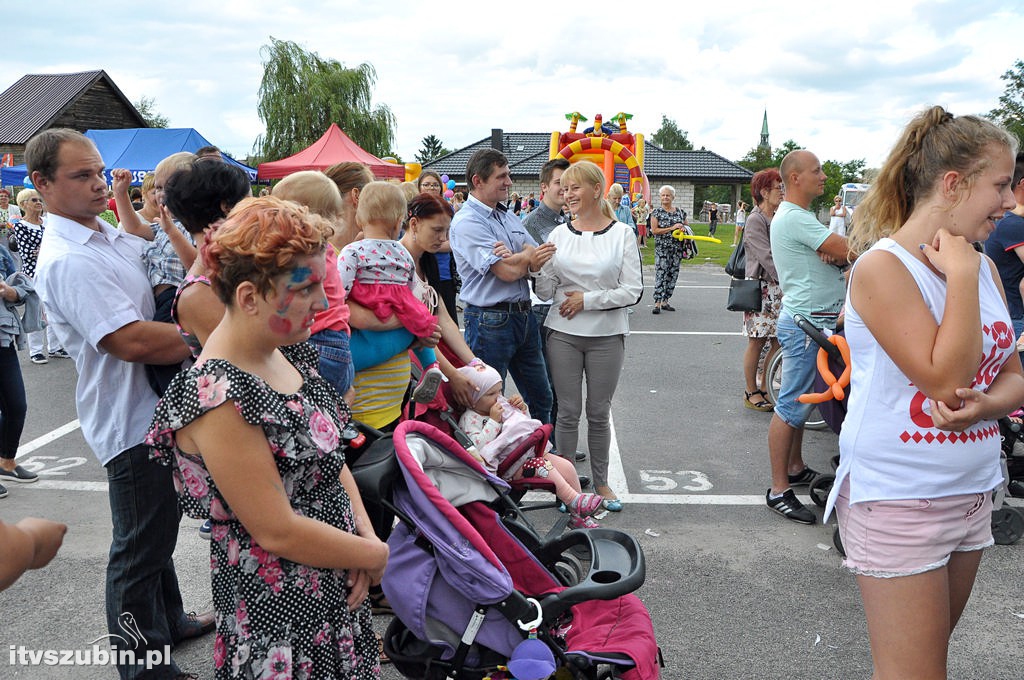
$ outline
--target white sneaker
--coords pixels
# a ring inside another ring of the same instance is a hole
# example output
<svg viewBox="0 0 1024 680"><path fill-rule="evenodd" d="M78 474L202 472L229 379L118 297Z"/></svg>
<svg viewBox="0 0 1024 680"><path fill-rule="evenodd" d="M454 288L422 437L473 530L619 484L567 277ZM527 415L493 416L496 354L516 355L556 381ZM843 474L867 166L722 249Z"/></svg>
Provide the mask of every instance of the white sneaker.
<svg viewBox="0 0 1024 680"><path fill-rule="evenodd" d="M48 360L45 355L39 353L31 355L30 359L32 363L37 364L47 364Z"/></svg>

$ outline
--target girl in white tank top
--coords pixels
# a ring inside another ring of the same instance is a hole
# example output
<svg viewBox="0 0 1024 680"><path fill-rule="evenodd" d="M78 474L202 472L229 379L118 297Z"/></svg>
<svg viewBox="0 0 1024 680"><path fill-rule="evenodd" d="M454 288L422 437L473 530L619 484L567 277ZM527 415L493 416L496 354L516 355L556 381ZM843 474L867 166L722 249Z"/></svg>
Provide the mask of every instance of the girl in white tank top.
<svg viewBox="0 0 1024 680"><path fill-rule="evenodd" d="M1024 175L1024 155L1014 165L1015 140L995 124L975 116L954 117L938 106L920 113L905 129L860 207L849 238L854 252L863 252L851 274L846 304L846 333L851 352L850 400L840 439L840 466L825 514L837 507L849 566L857 573L872 646L875 678L945 677L949 638L970 595L984 546L992 544L988 517L975 511L1000 480L998 419L1024 403L1024 379L999 278L992 263L970 244L986 240L1005 211L1017 205L1012 190Z"/></svg>

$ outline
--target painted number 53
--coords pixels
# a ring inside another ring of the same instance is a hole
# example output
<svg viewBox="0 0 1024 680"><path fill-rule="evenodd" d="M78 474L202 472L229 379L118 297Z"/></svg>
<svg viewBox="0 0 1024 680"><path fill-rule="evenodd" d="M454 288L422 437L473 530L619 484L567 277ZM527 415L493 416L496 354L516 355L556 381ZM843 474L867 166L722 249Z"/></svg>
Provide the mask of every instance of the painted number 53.
<svg viewBox="0 0 1024 680"><path fill-rule="evenodd" d="M711 490L713 485L706 474L702 472L689 470L676 472L668 470L640 470L640 479L645 489L656 492L665 492L674 490L678 488L689 491L699 492Z"/></svg>

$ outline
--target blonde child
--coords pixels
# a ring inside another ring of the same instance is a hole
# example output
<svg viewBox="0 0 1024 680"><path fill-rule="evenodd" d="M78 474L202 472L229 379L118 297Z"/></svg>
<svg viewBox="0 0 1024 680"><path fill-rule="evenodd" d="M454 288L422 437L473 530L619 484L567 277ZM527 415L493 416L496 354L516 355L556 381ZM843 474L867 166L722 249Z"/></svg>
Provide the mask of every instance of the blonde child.
<svg viewBox="0 0 1024 680"><path fill-rule="evenodd" d="M541 422L529 418L525 404L518 394L506 400L502 395L503 384L500 376L494 368L478 361L457 370L474 384L476 397L460 418L459 426L474 443L476 450L470 452L492 472L496 471L500 463L527 437L541 426ZM554 483L556 496L565 504L571 516L569 524L570 528L595 528L600 525L590 516L601 508L603 499L600 495L581 492L578 476L571 462L566 459L546 453L543 458L524 457L523 464L510 469L505 476L511 480L532 476L545 477Z"/></svg>
<svg viewBox="0 0 1024 680"><path fill-rule="evenodd" d="M439 326L437 317L430 314L424 300L416 296L417 280L414 261L406 248L397 240L407 211L406 195L398 185L381 182L371 182L364 187L359 197L355 221L365 237L344 247L338 255L338 269L347 299L371 310L380 321L387 321L393 314L409 332L421 339L430 338ZM428 346L413 350L423 369L421 380L413 392L413 400L424 404L432 401L443 379L434 350Z"/></svg>

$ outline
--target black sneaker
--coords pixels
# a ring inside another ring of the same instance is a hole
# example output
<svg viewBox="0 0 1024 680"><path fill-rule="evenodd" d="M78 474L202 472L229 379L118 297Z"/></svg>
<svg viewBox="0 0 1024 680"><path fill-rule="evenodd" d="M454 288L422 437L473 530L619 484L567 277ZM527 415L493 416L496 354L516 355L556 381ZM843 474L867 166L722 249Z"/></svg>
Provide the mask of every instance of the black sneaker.
<svg viewBox="0 0 1024 680"><path fill-rule="evenodd" d="M26 469L19 465L16 465L14 470L9 471L0 467L0 481L30 483L38 481L38 475Z"/></svg>
<svg viewBox="0 0 1024 680"><path fill-rule="evenodd" d="M771 499L771 488L766 492L766 500L768 507L788 519L798 523L812 525L816 523L816 516L804 506L796 497L792 489L786 490L779 498Z"/></svg>
<svg viewBox="0 0 1024 680"><path fill-rule="evenodd" d="M6 488L1 483L0 486L0 498L5 498L8 494L8 492Z"/></svg>
<svg viewBox="0 0 1024 680"><path fill-rule="evenodd" d="M49 358L69 359L71 358L65 349L61 348L54 351L49 351Z"/></svg>
<svg viewBox="0 0 1024 680"><path fill-rule="evenodd" d="M587 453L580 451L575 451L574 458L575 462L583 462L587 460Z"/></svg>
<svg viewBox="0 0 1024 680"><path fill-rule="evenodd" d="M44 364L48 363L46 356L41 353L31 355L30 359L32 363L37 364Z"/></svg>
<svg viewBox="0 0 1024 680"><path fill-rule="evenodd" d="M820 473L805 465L805 468L799 473L795 475L788 475L788 481L791 486L808 486Z"/></svg>

